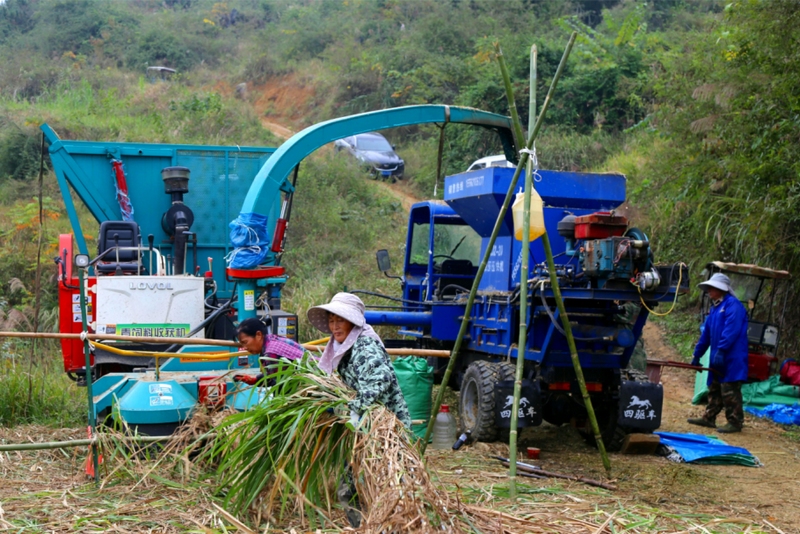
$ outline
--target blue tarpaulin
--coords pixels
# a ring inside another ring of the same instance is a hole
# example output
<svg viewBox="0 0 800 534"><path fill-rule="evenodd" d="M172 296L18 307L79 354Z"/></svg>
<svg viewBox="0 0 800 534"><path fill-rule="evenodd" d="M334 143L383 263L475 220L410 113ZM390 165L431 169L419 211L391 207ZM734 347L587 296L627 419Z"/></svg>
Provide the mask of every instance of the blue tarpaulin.
<svg viewBox="0 0 800 534"><path fill-rule="evenodd" d="M779 424L792 425L800 425L800 404L788 405L775 403L769 405L762 409L758 409L751 407L745 407L746 411L759 417L763 417L768 418Z"/></svg>
<svg viewBox="0 0 800 534"><path fill-rule="evenodd" d="M800 387L781 383L779 375L774 375L764 381L744 384L742 388L742 398L745 406L762 408L773 403L792 405L800 402ZM696 405L705 402L708 391L706 380L708 372L704 371L696 374L695 391L692 403ZM701 360L701 365L708 365L708 350Z"/></svg>
<svg viewBox="0 0 800 534"><path fill-rule="evenodd" d="M659 436L662 444L668 448L672 454L667 454L668 458L678 461L709 464L732 464L750 466L758 466L762 465L759 460L750 453L747 449L729 445L716 437L690 433L685 434L665 432L655 432ZM674 458L676 453L680 459Z"/></svg>

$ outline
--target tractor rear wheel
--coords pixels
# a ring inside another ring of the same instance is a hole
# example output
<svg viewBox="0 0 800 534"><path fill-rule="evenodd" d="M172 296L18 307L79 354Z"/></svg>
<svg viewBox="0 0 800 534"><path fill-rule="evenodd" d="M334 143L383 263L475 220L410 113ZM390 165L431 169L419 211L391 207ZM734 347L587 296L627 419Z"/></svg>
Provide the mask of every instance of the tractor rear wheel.
<svg viewBox="0 0 800 534"><path fill-rule="evenodd" d="M514 381L516 377L516 361L510 362L501 362L497 364L498 370L498 381ZM510 437L510 428L498 428L496 440L505 443L509 443Z"/></svg>
<svg viewBox="0 0 800 534"><path fill-rule="evenodd" d="M616 399L603 405L595 408L596 416L599 428L604 445L607 451L612 452L618 452L621 448L626 435L632 432L647 432L640 430L634 430L618 423L619 411L619 400ZM633 369L627 369L622 371L623 379L639 382L648 382L647 375L640 371ZM580 431L581 435L588 444L596 447L596 443L590 422L587 416L586 427Z"/></svg>
<svg viewBox="0 0 800 534"><path fill-rule="evenodd" d="M606 450L609 452L617 452L621 449L623 441L627 433L626 429L617 423L618 415L618 401L614 401L604 406L598 407L595 412L602 440ZM588 445L596 447L597 445L588 417L587 416L585 428L578 430Z"/></svg>
<svg viewBox="0 0 800 534"><path fill-rule="evenodd" d="M489 442L494 441L497 435L497 429L495 425L495 385L500 377L498 365L484 361L476 361L469 365L464 375L461 386L459 404L461 419L461 426L463 431L471 431L472 438L480 441Z"/></svg>
<svg viewBox="0 0 800 534"><path fill-rule="evenodd" d="M501 362L497 364L498 368L498 380L502 381L515 380L516 374L516 361L512 362Z"/></svg>

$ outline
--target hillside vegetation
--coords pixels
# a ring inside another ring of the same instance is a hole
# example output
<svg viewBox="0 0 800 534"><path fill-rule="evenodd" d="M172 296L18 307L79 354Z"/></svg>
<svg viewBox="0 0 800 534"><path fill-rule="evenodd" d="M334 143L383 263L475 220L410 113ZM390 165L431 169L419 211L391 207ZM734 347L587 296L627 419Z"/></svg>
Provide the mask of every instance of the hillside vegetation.
<svg viewBox="0 0 800 534"><path fill-rule="evenodd" d="M800 103L800 15L794 0L660 0L654 3L630 0L244 0L226 3L201 0L9 0L0 6L0 168L0 271L18 282L0 284L0 308L7 328L32 323L39 209L34 199L39 167L39 125L47 121L64 138L100 140L277 146L281 142L262 124L268 120L296 130L322 120L358 112L412 104L439 103L470 106L506 114L508 108L494 55L494 43L499 41L511 69L517 106L527 124L530 45L538 45L538 94L541 103L571 31L580 35L536 146L542 168L624 172L628 178L629 203L637 225L649 233L659 260L689 262L696 283L704 263L713 260L753 263L798 272L798 236ZM287 307L300 311L345 286L395 291L396 286L374 273L372 249L399 250L405 237L401 204L324 151L304 166L299 183L315 185L299 191L286 261L293 274L287 290ZM386 133L406 160L411 191L421 198L434 195L438 128L407 127ZM55 294L51 283L49 262L58 233L68 228L52 174L46 174L43 270L39 321L43 328L54 328ZM484 132L450 125L445 132L445 172L460 172L473 159L501 151L495 139ZM261 93L282 83L298 96L291 104L278 106L261 98ZM790 313L784 339L787 354L795 352L799 316ZM146 66L174 67L178 73L165 81L149 79ZM787 309L800 303L792 290ZM683 305L691 310L696 294ZM247 91L232 90L244 82Z"/></svg>

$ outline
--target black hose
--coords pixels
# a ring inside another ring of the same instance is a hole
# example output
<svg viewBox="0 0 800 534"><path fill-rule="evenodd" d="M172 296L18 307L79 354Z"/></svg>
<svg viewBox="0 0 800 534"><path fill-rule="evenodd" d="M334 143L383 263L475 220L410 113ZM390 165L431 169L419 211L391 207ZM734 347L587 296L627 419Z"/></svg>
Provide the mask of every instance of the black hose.
<svg viewBox="0 0 800 534"><path fill-rule="evenodd" d="M671 288L671 283L676 265L678 265L679 270L682 268L679 263L673 263L670 270L669 280L667 280L666 286L667 288L663 294L658 299L663 299L669 292L670 286ZM680 292L680 287L676 287L676 292Z"/></svg>
<svg viewBox="0 0 800 534"><path fill-rule="evenodd" d="M451 303L436 301L435 304L432 302L426 302L414 301L386 295L374 292L363 290L350 290L349 292L353 294L364 294L378 297L406 304L412 304L416 307L423 307L433 305L442 306L440 305L449 306L463 306L463 304L455 303Z"/></svg>
<svg viewBox="0 0 800 534"><path fill-rule="evenodd" d="M457 284L447 284L441 291L442 293L446 290L450 288L455 288L455 289L463 291L465 293L469 293L470 289Z"/></svg>
<svg viewBox="0 0 800 534"><path fill-rule="evenodd" d="M223 313L231 309L233 304L236 300L236 296L233 296L226 305L221 306L212 313L206 318L185 337L191 337L203 329ZM182 345L174 344L167 348L164 352L174 352Z"/></svg>

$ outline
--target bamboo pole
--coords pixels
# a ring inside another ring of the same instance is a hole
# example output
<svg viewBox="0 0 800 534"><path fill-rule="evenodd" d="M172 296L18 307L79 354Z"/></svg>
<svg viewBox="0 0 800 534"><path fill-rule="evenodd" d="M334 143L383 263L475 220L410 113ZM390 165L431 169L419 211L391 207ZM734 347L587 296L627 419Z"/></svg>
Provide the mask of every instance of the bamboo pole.
<svg viewBox="0 0 800 534"><path fill-rule="evenodd" d="M528 128L529 132L533 128L536 115L536 95L537 73L537 58L538 52L537 47L534 43L531 48L530 57L530 68L529 75L530 77L529 81L530 85L529 90L529 115Z"/></svg>
<svg viewBox="0 0 800 534"><path fill-rule="evenodd" d="M41 264L42 244L44 229L43 206L43 179L45 147L45 139L44 132L42 132L40 152L40 165L38 181L38 226L37 249L37 259L35 271L34 290L35 299L33 317L33 328L34 332L38 331L41 299ZM32 404L33 386L33 367L35 359L37 343L35 339L31 344L30 353L28 379L28 396L26 406L26 412Z"/></svg>
<svg viewBox="0 0 800 534"><path fill-rule="evenodd" d="M450 358L450 351L444 350L422 349L410 349L397 348L393 349L385 349L388 354L399 356L408 355L425 357Z"/></svg>
<svg viewBox="0 0 800 534"><path fill-rule="evenodd" d="M92 341L129 341L147 343L170 343L188 345L207 345L227 347L240 347L239 343L225 340L194 338L168 338L154 337L124 336L105 334L87 334L86 339ZM81 334L65 333L31 332L0 332L0 338L8 337L12 338L63 339L81 339ZM402 356L410 355L424 357L450 358L450 352L446 350L441 350L410 348L390 348L385 350L389 355ZM203 355L194 353L158 353L154 352L145 356L152 357L159 355L174 357L189 357L202 359ZM323 347L312 342L302 344L303 348L310 351L321 351Z"/></svg>
<svg viewBox="0 0 800 534"><path fill-rule="evenodd" d="M527 152L523 151L519 163L513 176L503 204L494 226L493 231L472 285L459 331L444 376L435 401L432 407L432 414L424 437L421 443L420 453L424 453L431 435L436 414L440 407L446 387L456 363L461 345L471 316L471 310L477 291L478 286L488 263L489 256L506 214L510 203L511 196L516 186L520 173L528 158ZM529 133L528 141L526 148L530 149L540 129L552 96L565 66L566 60L577 36L577 32L573 32L564 54L555 74L533 131Z"/></svg>
<svg viewBox="0 0 800 534"><path fill-rule="evenodd" d="M89 439L93 439L96 429L96 417L93 400L93 381L91 363L91 352L88 339L84 337L83 341L85 360L85 376L87 391L88 413L88 422L87 431ZM84 332L88 330L87 318L86 287L85 279L87 274L85 268L79 271L79 292L82 326ZM97 447L94 445L90 445L90 450L92 457L92 461L95 484L99 484L99 464Z"/></svg>
<svg viewBox="0 0 800 534"><path fill-rule="evenodd" d="M37 450L46 450L88 446L95 446L100 440L96 437L92 439L86 439L50 442L11 444L6 444L0 445L0 452L26 451ZM122 441L130 441L138 443L151 443L167 441L175 439L171 434L170 436L132 436L123 438Z"/></svg>
<svg viewBox="0 0 800 534"><path fill-rule="evenodd" d="M611 464L601 436L594 409L586 385L570 324L559 288L551 246L546 232L542 237L546 255L552 290L566 335L571 358L587 413L589 417L597 446L601 456L603 465L608 474L611 470Z"/></svg>
<svg viewBox="0 0 800 534"><path fill-rule="evenodd" d="M194 338L175 338L135 336L125 336L119 335L86 333L86 340L109 341L125 341L145 343L157 343L161 344L170 343L185 345L210 345L217 346L238 347L239 343L231 341L214 339ZM0 332L0 338L6 337L25 338L42 338L65 339L81 339L81 334L75 333L13 332Z"/></svg>
<svg viewBox="0 0 800 534"><path fill-rule="evenodd" d="M520 298L519 331L517 347L517 355L509 436L509 456L516 459L517 455L518 429L518 414L521 395L521 385L527 341L527 317L528 313L527 296L527 285L529 265L530 229L530 201L531 161L529 157L525 178L522 241L521 255L522 259L520 281ZM506 92L515 133L519 138L523 138L521 123L517 111L509 72L499 43L495 43L496 54ZM516 462L511 462L509 466L509 474L510 480L509 491L511 500L516 500Z"/></svg>
<svg viewBox="0 0 800 534"><path fill-rule="evenodd" d="M570 324L559 288L551 245L546 231L542 236L552 288L567 339L574 370L580 387L586 410L590 420L603 465L608 473L611 469L610 461L603 442L591 400L586 385ZM531 177L530 171L532 162L529 158L526 162L528 169L526 173L524 211L526 219L524 231L527 231L529 218ZM528 257L525 253L523 244L523 263L521 279L526 281L525 286L521 288L521 322L523 322L527 291L527 267ZM512 423L513 438L516 438L515 420L518 403L518 397L517 388L522 386L520 381L519 387L517 381L521 380L521 372L520 359L518 355L517 368L517 374L515 382L514 409L512 416ZM525 340L522 336L522 331L527 329L521 323L520 337L518 352L524 351ZM515 131L522 131L519 119L513 120ZM516 472L514 462L509 469L513 487L513 476ZM543 106L543 112L551 96L549 91ZM516 442L510 452L512 458L516 452ZM571 40L565 53L567 56L574 40ZM510 80L507 80L507 94L510 90ZM507 77L507 69L504 75L504 82Z"/></svg>
<svg viewBox="0 0 800 534"><path fill-rule="evenodd" d="M496 40L493 44L495 51L495 55L500 68L508 103L509 111L512 121L514 135L517 146L522 146L526 140L523 132L520 126L520 121L509 73L507 67L503 53L499 43Z"/></svg>
<svg viewBox="0 0 800 534"><path fill-rule="evenodd" d="M611 464L602 439L594 410L586 385L570 324L559 288L549 235L545 232L542 237L552 289L566 335L573 365L598 448L601 455L603 465L608 473L611 469ZM528 167L525 186L525 207L526 221L525 226L527 231L529 218L530 196L529 190L532 185L530 178L530 167L532 163L529 158L526 163ZM523 259L522 275L527 282L527 270L525 266L529 258L524 254ZM521 291L521 310L523 310L523 296L527 294L527 284ZM524 348L524 339L520 336L518 352ZM515 130L522 131L518 118L514 123ZM551 96L549 91L543 106L543 112ZM572 39L568 45L566 54L567 56L575 39ZM517 380L521 380L519 358L518 365ZM515 383L515 403L518 402L516 381ZM513 417L517 415L515 411L512 415L512 425L514 425ZM515 471L513 462L511 469ZM524 317L523 312L519 316ZM534 65L535 60L531 60Z"/></svg>

